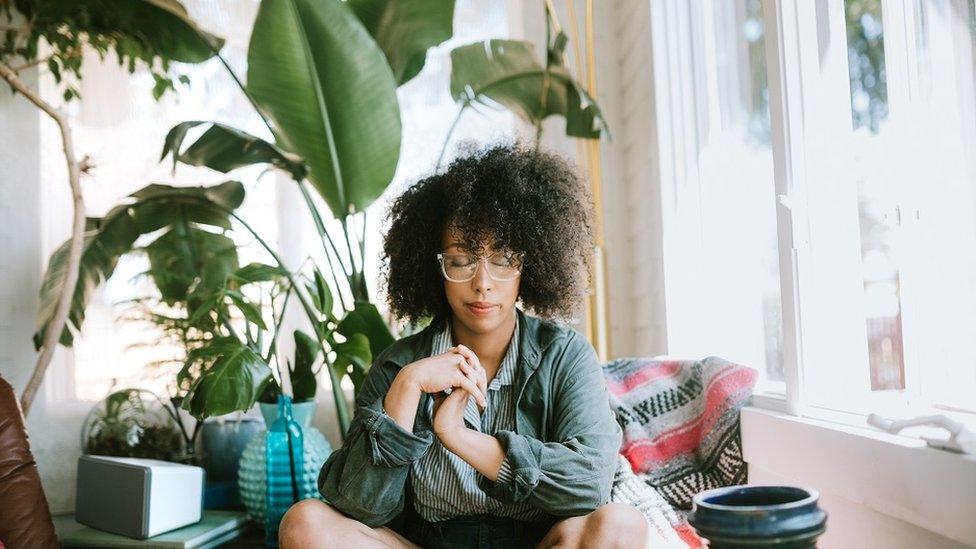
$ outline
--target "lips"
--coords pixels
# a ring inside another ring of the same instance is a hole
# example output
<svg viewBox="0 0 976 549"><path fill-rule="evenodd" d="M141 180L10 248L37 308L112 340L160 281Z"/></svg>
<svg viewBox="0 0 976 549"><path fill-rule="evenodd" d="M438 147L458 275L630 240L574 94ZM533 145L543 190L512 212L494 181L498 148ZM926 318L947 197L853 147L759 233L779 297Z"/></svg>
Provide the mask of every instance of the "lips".
<svg viewBox="0 0 976 549"><path fill-rule="evenodd" d="M467 303L466 306L473 314L478 315L487 315L492 313L499 305L486 302L473 302L471 303Z"/></svg>

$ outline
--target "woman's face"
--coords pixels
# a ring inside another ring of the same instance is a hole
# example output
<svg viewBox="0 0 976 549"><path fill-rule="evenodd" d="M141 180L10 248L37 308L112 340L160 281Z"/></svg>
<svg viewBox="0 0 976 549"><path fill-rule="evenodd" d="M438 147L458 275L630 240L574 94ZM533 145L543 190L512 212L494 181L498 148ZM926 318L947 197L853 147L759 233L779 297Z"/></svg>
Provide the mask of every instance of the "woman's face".
<svg viewBox="0 0 976 549"><path fill-rule="evenodd" d="M455 319L472 332L480 334L486 334L506 326L515 313L515 303L519 294L520 275L512 280L499 281L491 278L481 257L499 251L483 245L479 250L464 249L453 227L449 227L443 232L442 243L442 252L446 254L459 254L466 253L478 256L478 263L474 278L466 282L455 282L443 277L446 296Z"/></svg>

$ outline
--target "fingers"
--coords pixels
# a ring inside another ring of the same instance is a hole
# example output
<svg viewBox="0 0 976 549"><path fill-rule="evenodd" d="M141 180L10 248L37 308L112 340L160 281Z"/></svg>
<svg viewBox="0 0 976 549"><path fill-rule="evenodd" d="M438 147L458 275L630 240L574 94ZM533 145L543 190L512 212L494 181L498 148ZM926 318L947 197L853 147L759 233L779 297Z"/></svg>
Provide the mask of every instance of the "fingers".
<svg viewBox="0 0 976 549"><path fill-rule="evenodd" d="M456 379L456 385L461 387L476 398L476 400L482 407L486 407L487 405L484 395L476 384L469 378L459 373Z"/></svg>
<svg viewBox="0 0 976 549"><path fill-rule="evenodd" d="M456 353L458 367L466 377L472 381L479 389L480 394L485 396L487 389L483 372L483 368L480 368L480 364L474 366L463 354ZM481 400L476 396L476 399L480 404ZM478 394L472 391L473 396ZM451 349L456 351L456 348Z"/></svg>
<svg viewBox="0 0 976 549"><path fill-rule="evenodd" d="M459 345L453 348L458 354L462 355L478 374L478 384L484 394L487 394L487 375L485 370L482 366L476 354L464 345Z"/></svg>

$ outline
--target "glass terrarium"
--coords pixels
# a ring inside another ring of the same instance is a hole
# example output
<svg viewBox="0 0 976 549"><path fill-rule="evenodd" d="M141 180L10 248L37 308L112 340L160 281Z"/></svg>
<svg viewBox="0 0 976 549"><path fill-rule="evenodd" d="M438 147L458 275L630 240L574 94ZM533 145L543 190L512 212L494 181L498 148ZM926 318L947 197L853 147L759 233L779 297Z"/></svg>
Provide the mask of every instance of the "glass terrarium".
<svg viewBox="0 0 976 549"><path fill-rule="evenodd" d="M81 432L81 447L84 454L158 459L169 461L181 461L185 456L185 443L177 420L157 395L150 391L139 389L124 389L112 393L93 407L86 418Z"/></svg>

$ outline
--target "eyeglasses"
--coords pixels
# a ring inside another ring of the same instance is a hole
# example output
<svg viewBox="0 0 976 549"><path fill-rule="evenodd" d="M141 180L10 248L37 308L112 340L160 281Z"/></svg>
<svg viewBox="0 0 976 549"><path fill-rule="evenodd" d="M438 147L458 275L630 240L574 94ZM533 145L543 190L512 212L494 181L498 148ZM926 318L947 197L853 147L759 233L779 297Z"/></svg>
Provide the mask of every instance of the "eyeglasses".
<svg viewBox="0 0 976 549"><path fill-rule="evenodd" d="M476 274L480 263L484 261L490 278L496 281L509 281L518 277L520 273L520 261L512 254L497 252L487 256L476 256L472 254L450 254L440 253L436 255L441 266L442 274L451 282L466 282L472 280Z"/></svg>

